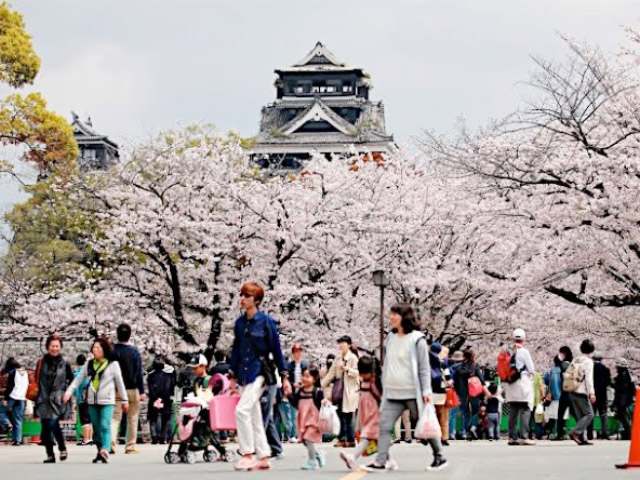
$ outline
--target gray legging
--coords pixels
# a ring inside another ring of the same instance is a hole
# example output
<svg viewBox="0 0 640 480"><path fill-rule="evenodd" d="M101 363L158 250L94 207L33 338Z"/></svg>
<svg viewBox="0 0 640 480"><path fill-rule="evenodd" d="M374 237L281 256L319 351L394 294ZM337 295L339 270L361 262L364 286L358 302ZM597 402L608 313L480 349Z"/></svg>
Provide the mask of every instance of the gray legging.
<svg viewBox="0 0 640 480"><path fill-rule="evenodd" d="M376 459L376 464L381 465L385 465L389 458L389 451L391 443L391 434L395 424L402 414L405 409L409 409L411 417L414 420L418 418L418 409L416 399L400 400L390 400L386 399L380 412L380 421L378 447L378 453ZM443 457L443 449L440 438L428 440L435 457Z"/></svg>

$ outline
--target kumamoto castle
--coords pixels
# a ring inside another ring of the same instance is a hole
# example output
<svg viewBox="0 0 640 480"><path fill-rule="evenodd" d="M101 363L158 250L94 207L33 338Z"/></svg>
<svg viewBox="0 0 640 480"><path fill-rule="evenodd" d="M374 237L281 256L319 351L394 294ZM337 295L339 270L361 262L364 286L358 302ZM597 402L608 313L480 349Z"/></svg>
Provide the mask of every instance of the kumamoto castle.
<svg viewBox="0 0 640 480"><path fill-rule="evenodd" d="M300 169L306 160L315 152L328 156L332 154L353 155L369 154L375 159L390 153L397 148L391 135L386 132L383 102L370 100L371 78L362 68L349 66L340 60L319 41L314 48L301 60L289 67L275 70L276 101L262 108L260 129L251 152L251 159L264 168L287 171ZM82 170L106 170L119 160L118 145L107 137L94 129L91 119L82 122L78 115L72 112L72 126L79 149L78 162Z"/></svg>
<svg viewBox="0 0 640 480"><path fill-rule="evenodd" d="M370 76L360 68L347 66L319 41L314 48L301 60L289 67L275 70L276 101L263 107L259 133L251 156L260 166L280 169L299 169L314 151L325 155L336 154L371 154L375 156L387 154L396 148L391 135L386 132L383 102L372 102L369 97L372 86Z"/></svg>

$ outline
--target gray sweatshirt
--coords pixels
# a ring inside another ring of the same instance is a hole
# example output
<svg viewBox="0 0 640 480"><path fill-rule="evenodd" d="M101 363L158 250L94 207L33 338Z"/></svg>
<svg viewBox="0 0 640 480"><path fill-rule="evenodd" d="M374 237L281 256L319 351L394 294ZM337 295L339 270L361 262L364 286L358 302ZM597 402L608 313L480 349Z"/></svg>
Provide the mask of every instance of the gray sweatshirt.
<svg viewBox="0 0 640 480"><path fill-rule="evenodd" d="M112 361L102 373L100 379L97 393L94 389L92 381L87 388L87 403L90 405L114 405L116 402L116 390L123 403L128 403L128 398L120 367L118 361ZM82 383L85 378L87 378L88 364L93 360L89 360L82 368L80 372L65 392L71 395Z"/></svg>
<svg viewBox="0 0 640 480"><path fill-rule="evenodd" d="M395 391L390 397L385 387L386 383L386 376L388 372L389 358L386 358L382 376L383 388L383 400L406 400L415 398L419 406L423 404L423 397L432 394L429 358L428 353L428 348L425 336L421 332L413 331L408 336L411 343L410 353L411 357L411 365L413 380L413 388L403 392ZM386 343L387 347L392 343L396 336L394 333L390 333Z"/></svg>

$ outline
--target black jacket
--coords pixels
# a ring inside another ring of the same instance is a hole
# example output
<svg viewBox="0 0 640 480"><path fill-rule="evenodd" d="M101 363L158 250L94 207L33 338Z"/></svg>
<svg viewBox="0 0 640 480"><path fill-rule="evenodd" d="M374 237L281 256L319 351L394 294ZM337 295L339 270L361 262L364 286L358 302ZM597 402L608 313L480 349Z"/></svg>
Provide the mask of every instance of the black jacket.
<svg viewBox="0 0 640 480"><path fill-rule="evenodd" d="M39 380L39 389L35 407L36 416L43 419L68 418L70 412L69 403L63 404L62 398L68 386L73 380L73 373L69 364L62 356L52 357L47 354L41 359L42 363Z"/></svg>
<svg viewBox="0 0 640 480"><path fill-rule="evenodd" d="M628 370L619 371L614 380L614 388L615 392L613 406L616 409L626 409L634 403L635 391L635 385L634 385Z"/></svg>
<svg viewBox="0 0 640 480"><path fill-rule="evenodd" d="M153 408L154 401L161 398L164 405L164 410L170 412L172 403L172 398L174 394L174 390L176 383L176 377L174 373L168 373L162 370L158 371L154 371L147 376L149 404L149 409Z"/></svg>
<svg viewBox="0 0 640 480"><path fill-rule="evenodd" d="M595 394L598 402L605 402L607 398L607 390L611 383L611 373L609 369L605 365L600 362L594 362L594 384Z"/></svg>
<svg viewBox="0 0 640 480"><path fill-rule="evenodd" d="M135 345L118 343L113 347L114 359L118 361L120 366L125 387L127 390L138 389L141 395L144 393L143 373L140 353Z"/></svg>

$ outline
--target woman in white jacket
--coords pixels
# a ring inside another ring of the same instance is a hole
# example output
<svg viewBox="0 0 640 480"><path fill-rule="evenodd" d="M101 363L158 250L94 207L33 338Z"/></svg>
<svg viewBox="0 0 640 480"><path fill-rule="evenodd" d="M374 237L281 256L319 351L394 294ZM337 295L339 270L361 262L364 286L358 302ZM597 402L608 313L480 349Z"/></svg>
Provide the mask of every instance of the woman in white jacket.
<svg viewBox="0 0 640 480"><path fill-rule="evenodd" d="M89 377L89 384L87 388L87 401L93 426L94 439L98 452L92 463L109 463L109 454L108 450L111 444L111 423L116 401L116 390L122 401L123 412L128 411L128 397L118 362L112 360L112 345L106 337L95 338L91 351L94 358L86 363L79 374L70 385L63 397L63 401L67 403L75 390L80 386L85 378Z"/></svg>
<svg viewBox="0 0 640 480"><path fill-rule="evenodd" d="M408 305L400 304L391 308L390 318L392 331L388 336L386 343L386 353L382 376L383 394L380 410L380 421L378 447L378 453L374 462L364 467L364 470L374 472L397 469L395 462L388 457L391 440L391 433L397 420L406 408L416 420L426 404L433 402L430 368L426 337L421 333L413 308ZM428 440L433 452L434 460L427 470L441 470L449 464L445 458L440 438Z"/></svg>

